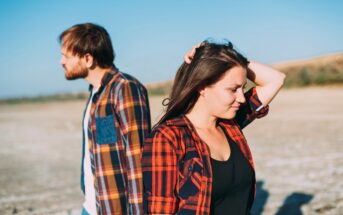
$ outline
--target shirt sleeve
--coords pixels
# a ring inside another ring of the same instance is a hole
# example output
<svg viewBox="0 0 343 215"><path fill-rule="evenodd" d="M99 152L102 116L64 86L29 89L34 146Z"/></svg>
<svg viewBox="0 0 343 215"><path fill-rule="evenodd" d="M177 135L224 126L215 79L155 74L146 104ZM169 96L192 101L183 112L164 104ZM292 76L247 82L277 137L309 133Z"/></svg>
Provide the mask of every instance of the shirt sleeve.
<svg viewBox="0 0 343 215"><path fill-rule="evenodd" d="M123 137L122 137L125 146L126 160L125 170L127 174L126 180L128 192L128 214L142 214L143 188L143 184L141 164L141 149L143 142L150 130L150 119L148 97L147 93L144 87L132 81L125 81L122 85L117 94L116 100L116 112L119 117L120 127Z"/></svg>
<svg viewBox="0 0 343 215"><path fill-rule="evenodd" d="M259 99L256 91L256 87L253 87L248 91L244 94L246 101L240 108L236 115L235 119L240 127L242 129L252 122L254 119L259 118L266 116L269 110L269 106L268 104L265 108L262 103Z"/></svg>
<svg viewBox="0 0 343 215"><path fill-rule="evenodd" d="M143 206L144 210L144 214L173 214L177 213L178 207L178 199L175 193L177 182L178 166L176 149L174 148L175 141L169 133L165 131L155 131L145 142L143 148L142 164L143 166L144 194Z"/></svg>

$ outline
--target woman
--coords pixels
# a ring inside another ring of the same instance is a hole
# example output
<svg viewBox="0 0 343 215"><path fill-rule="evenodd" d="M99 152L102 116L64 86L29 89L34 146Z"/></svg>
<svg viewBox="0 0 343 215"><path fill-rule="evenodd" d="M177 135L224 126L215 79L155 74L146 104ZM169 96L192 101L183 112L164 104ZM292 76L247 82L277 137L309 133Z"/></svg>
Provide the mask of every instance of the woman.
<svg viewBox="0 0 343 215"><path fill-rule="evenodd" d="M242 132L242 129L255 119L265 116L268 111L268 105L282 86L285 78L284 74L260 63L249 61L234 49L232 43L218 44L205 41L196 47L185 56L185 61L178 70L175 79L166 113L155 127L149 138L145 141L142 158L144 187L144 207L145 213L152 214L240 214L248 214L252 205L255 193L255 175L251 152ZM257 85L244 94L244 88L248 79Z"/></svg>

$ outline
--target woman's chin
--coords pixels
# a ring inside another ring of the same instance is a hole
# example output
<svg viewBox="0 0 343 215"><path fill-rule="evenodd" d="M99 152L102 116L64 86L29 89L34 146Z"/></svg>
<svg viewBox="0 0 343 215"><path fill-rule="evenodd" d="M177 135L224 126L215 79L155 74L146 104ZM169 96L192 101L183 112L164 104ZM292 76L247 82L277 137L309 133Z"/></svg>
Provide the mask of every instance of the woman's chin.
<svg viewBox="0 0 343 215"><path fill-rule="evenodd" d="M229 112L228 112L219 116L218 118L226 119L229 120L234 119L236 115L236 111L231 111Z"/></svg>

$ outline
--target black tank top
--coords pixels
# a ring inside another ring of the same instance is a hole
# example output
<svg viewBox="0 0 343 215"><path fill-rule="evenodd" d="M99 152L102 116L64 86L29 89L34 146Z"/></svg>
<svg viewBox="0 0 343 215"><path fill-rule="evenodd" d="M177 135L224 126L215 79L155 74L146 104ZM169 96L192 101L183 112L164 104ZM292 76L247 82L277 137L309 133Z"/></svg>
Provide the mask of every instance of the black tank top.
<svg viewBox="0 0 343 215"><path fill-rule="evenodd" d="M213 183L212 184L211 209L211 215L244 215L249 214L253 199L252 189L254 185L254 173L251 166L238 147L226 133L224 129L223 130L230 145L231 155L227 161L219 161L211 158Z"/></svg>

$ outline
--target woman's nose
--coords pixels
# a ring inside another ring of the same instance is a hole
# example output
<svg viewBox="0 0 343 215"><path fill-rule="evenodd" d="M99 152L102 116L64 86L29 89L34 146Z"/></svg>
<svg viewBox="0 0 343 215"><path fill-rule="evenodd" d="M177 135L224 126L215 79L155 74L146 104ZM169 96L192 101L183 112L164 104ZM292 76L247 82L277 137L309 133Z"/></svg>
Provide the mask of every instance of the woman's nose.
<svg viewBox="0 0 343 215"><path fill-rule="evenodd" d="M236 98L238 102L242 104L246 102L246 100L244 94L244 90L242 89L240 90L238 90L237 93L237 97Z"/></svg>

